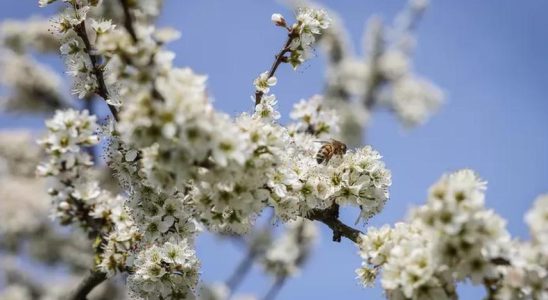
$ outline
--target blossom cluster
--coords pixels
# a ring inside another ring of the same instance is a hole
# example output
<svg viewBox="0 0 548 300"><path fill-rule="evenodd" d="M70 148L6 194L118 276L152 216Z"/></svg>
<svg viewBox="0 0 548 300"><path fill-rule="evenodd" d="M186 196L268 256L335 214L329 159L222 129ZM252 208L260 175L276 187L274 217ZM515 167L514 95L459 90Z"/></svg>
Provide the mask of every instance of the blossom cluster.
<svg viewBox="0 0 548 300"><path fill-rule="evenodd" d="M316 139L337 136L339 120L334 110L325 105L322 97L314 97L297 105L291 116L296 122L288 128L279 124L275 96L267 93L277 80L266 72L254 81L256 90L262 94L253 114L242 114L234 119L214 109L206 89L206 77L197 74L189 68L173 67L174 54L161 48L163 44L178 35L172 31L157 29L135 11L137 20L131 29L116 27L110 20L96 21L87 15L98 2L70 1L57 26L59 32L64 33L61 51L67 58L69 73L75 77L75 89L80 96L97 93L112 106L117 106L116 122L109 123L100 133L108 138L107 159L126 194L116 197L105 191L87 174L92 163L84 148L98 143L95 118L72 110L57 113L48 124L49 134L41 143L51 159L40 167L40 174L56 177L52 192L57 216L66 224L76 222L104 239L99 250L98 269L110 276L122 271L130 271L129 286L133 296L152 299L192 297L198 280L199 264L193 250L195 236L202 227L213 231L243 233L249 231L255 219L266 206L274 207L277 217L285 221L306 217L312 210L329 208L334 204L361 207L360 218L366 219L381 210L387 199L391 178L378 153L368 146L337 155L325 164L318 164L315 157L321 145ZM306 255L315 236L311 228L301 220L293 224L280 248L266 254L266 267L278 276L290 276ZM300 9L297 15L297 23L291 27L293 42L288 49L295 64L303 63L318 34L329 25L330 21L324 10ZM294 255L281 258L281 252L291 248Z"/></svg>
<svg viewBox="0 0 548 300"><path fill-rule="evenodd" d="M235 123L242 138L240 146L244 146L243 153L249 153L244 161L243 165L239 166L233 163L225 168L214 168L202 171L200 175L201 182L196 185L192 193L198 208L201 212L200 219L207 224L213 224L219 229L242 233L248 231L258 213L265 207L271 198L267 183L275 168L280 162L284 147L289 143L289 137L283 128L260 118L256 115L252 116L244 114L236 119Z"/></svg>
<svg viewBox="0 0 548 300"><path fill-rule="evenodd" d="M195 292L194 289L198 282L198 276L199 262L196 257L195 252L186 242L186 239L178 242L173 241L167 242L159 246L153 245L139 253L135 259L135 269L128 278L128 285L134 296L149 299L192 299Z"/></svg>
<svg viewBox="0 0 548 300"><path fill-rule="evenodd" d="M531 241L514 241L511 256L511 265L504 272L503 278L497 287L496 297L501 300L520 299L544 299L548 298L548 227L548 195L545 194L538 197L525 217L525 221L529 226L531 237Z"/></svg>
<svg viewBox="0 0 548 300"><path fill-rule="evenodd" d="M328 107L328 105L320 95L316 95L307 100L303 99L294 105L294 107L290 115L291 119L295 121L295 123L289 125L290 131L298 133L307 133L315 136L319 138L323 138L334 135L339 132L339 127L340 121L337 112L332 108Z"/></svg>
<svg viewBox="0 0 548 300"><path fill-rule="evenodd" d="M373 228L368 230L367 234L361 236L360 245L360 254L364 260L362 268L357 270L360 281L365 284L371 284L382 267L383 273L381 282L390 299L408 298L413 299L452 299L455 295L455 283L468 279L475 284L483 284L487 282L496 281L503 275L500 266L509 263L510 236L505 228L505 221L492 211L484 208L484 194L485 184L472 170L462 170L444 176L431 187L427 203L413 211L408 223L398 223L393 229L386 226L379 229Z"/></svg>
<svg viewBox="0 0 548 300"><path fill-rule="evenodd" d="M412 218L419 220L425 229L436 238L434 246L439 258L441 264L451 266L458 280L469 278L473 283L478 284L484 280L498 277L496 260L503 258L507 259L508 253L504 253L510 243L510 236L505 227L505 220L490 210L484 208L484 196L485 184L472 170L461 170L441 178L430 190L427 204L414 211Z"/></svg>
<svg viewBox="0 0 548 300"><path fill-rule="evenodd" d="M49 192L52 196L55 210L54 214L65 223L70 223L75 215L70 204L74 197L82 201L91 203L98 195L96 191L96 183L92 183L82 180L84 173L93 163L89 154L80 148L98 144L99 140L95 133L96 127L96 116L90 116L88 111L79 112L71 109L66 111L57 111L54 117L46 122L48 133L39 143L50 158L38 167L38 175L46 177L53 177L58 181ZM78 184L72 181L80 181Z"/></svg>
<svg viewBox="0 0 548 300"><path fill-rule="evenodd" d="M136 229L142 234L142 241L146 244L150 244L155 242L160 243L171 239L178 236L184 236L192 239L197 228L189 201L189 196L178 192L170 193L162 192L143 184L145 180L145 174L141 173L138 156L141 155L135 150L130 148L120 140L118 133L111 128L109 130L111 139L108 151L110 156L109 164L123 189L129 193L129 196L125 203L135 224Z"/></svg>
<svg viewBox="0 0 548 300"><path fill-rule="evenodd" d="M289 45L291 52L288 62L295 68L302 64L305 60L312 56L312 47L316 40L316 36L321 34L322 30L326 29L330 26L331 20L325 10L304 7L298 9L296 17L297 21L290 30L290 34L296 35L295 36Z"/></svg>
<svg viewBox="0 0 548 300"><path fill-rule="evenodd" d="M296 17L297 22L288 28L286 21L282 15L278 14L273 14L271 19L276 26L285 27L289 32L289 38L288 42L276 58L280 62L286 62L291 64L295 69L307 59L311 57L312 47L316 40L315 36L320 34L330 26L331 20L328 16L325 10L309 8L299 8ZM275 95L269 94L270 88L277 84L277 79L273 74L275 68L268 72L261 73L254 81L256 92L255 99L255 112L263 118L267 118L275 120L279 119L280 115L274 107L277 103ZM289 51L289 56L284 55Z"/></svg>
<svg viewBox="0 0 548 300"><path fill-rule="evenodd" d="M268 120L278 120L281 116L275 107L277 103L276 96L273 94L268 94L270 90L270 87L274 86L277 82L276 76L269 76L268 72L264 72L259 75L260 76L253 81L256 91L261 94L260 102L255 105L255 114L259 116L260 118ZM257 101L257 100L252 98L252 100Z"/></svg>
<svg viewBox="0 0 548 300"><path fill-rule="evenodd" d="M64 12L60 14L59 19L54 23L56 27L52 30L58 37L62 44L60 48L61 54L65 56L65 61L67 73L74 78L72 93L81 98L97 93L102 89L106 89L102 73L100 62L91 45L91 38L99 39L99 36L115 28L110 21L98 21L88 16L91 9L100 3L97 1L79 0L77 1L67 1L67 6ZM109 95L107 91L101 91L103 97L107 97L107 102L112 105L118 105L116 98ZM44 6L54 1L42 1L41 6ZM92 32L88 32L88 25Z"/></svg>
<svg viewBox="0 0 548 300"><path fill-rule="evenodd" d="M343 156L334 155L326 165L317 163L315 156L321 146L311 135L297 135L294 140L295 146L293 150L287 153L286 164L280 168L270 184L271 189L275 192L272 203L277 215L283 219L293 219L300 215L307 216L313 209L325 209L330 207L334 204L355 206L361 208L360 219L366 220L381 210L389 196L388 188L391 184L391 174L382 161L380 154L369 146L349 151Z"/></svg>
<svg viewBox="0 0 548 300"><path fill-rule="evenodd" d="M95 217L99 214L103 216L102 222L109 226L101 232L102 241L97 268L108 276L124 271L132 271L129 286L132 294L145 298L151 298L150 291L161 289L168 294L154 295L159 298L185 298L191 296L197 281L198 265L193 253L189 253L186 249L193 246L193 235L196 231L193 209L187 205L189 197L186 186L190 177L177 177L177 183L163 181L182 164L194 164L183 159L178 166L171 163L179 160L176 156L166 157L173 149L173 154L186 155L183 148L177 152L174 136L180 134L177 120L167 120L169 111L172 117L181 112L173 109L177 107L183 110L196 100L193 96L204 93L205 89L199 90L202 79L187 69L171 69L171 52L160 51L159 46L174 35L169 32L156 30L145 22L156 15L153 8L159 1L150 1L146 9L140 6L145 2L134 3L135 8L142 8L136 18L143 22L135 23L135 32L117 29L110 20L97 21L87 15L100 2L75 1L70 3L66 12L62 15L57 27L58 31L64 34L65 41L60 51L66 55L68 72L75 77L75 90L81 97L96 92L111 106L122 106L120 99L141 98L126 104L120 123L101 130L103 134L109 137L109 164L114 170L127 194L127 200L120 197L110 197L115 207L109 207L109 203L93 203L90 213L85 214ZM148 99L150 104L158 106L158 114L151 118L171 122L162 126L165 139L156 138L155 128L142 122L127 126L135 116L145 122L145 116L133 114L147 112L140 109ZM160 263L166 273L153 278L148 272L153 269L152 263ZM165 248L166 257L160 260L148 261L149 256L161 248ZM209 107L197 105L194 117L198 119ZM141 84L144 74L156 77L151 84ZM149 139L140 139L138 130L148 129ZM96 185L91 190L100 195L108 195ZM179 90L171 90L173 86L187 80ZM176 249L182 257L173 262ZM165 290L174 284L182 285L175 289ZM178 101L188 101L185 108ZM205 158L200 149L193 150ZM206 122L216 119L215 114ZM172 96L171 91L180 93ZM165 98L165 105L159 105Z"/></svg>
<svg viewBox="0 0 548 300"><path fill-rule="evenodd" d="M38 175L53 178L53 183L48 192L51 197L53 205L53 216L65 225L75 223L92 235L98 238L107 240L96 245L98 252L105 255L99 256L100 267L110 274L124 267L127 256L127 251L139 236L133 229L133 223L123 206L124 202L122 196L115 197L109 192L99 187L99 183L93 178L90 168L93 164L91 157L83 148L98 144L96 117L89 115L88 111L79 112L71 109L64 111L57 111L53 118L47 121L48 134L39 142L48 156L47 160L38 166ZM118 244L126 244L122 249Z"/></svg>

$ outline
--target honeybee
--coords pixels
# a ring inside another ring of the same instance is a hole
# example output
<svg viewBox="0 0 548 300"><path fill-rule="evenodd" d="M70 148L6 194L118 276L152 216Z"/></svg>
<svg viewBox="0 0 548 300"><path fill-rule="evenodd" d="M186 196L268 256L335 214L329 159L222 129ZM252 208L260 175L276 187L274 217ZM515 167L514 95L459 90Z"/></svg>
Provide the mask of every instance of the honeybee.
<svg viewBox="0 0 548 300"><path fill-rule="evenodd" d="M330 139L329 141L317 141L323 144L316 154L315 157L318 164L322 164L323 162L326 166L333 155L338 155L342 157L347 151L347 146L343 143L339 141L334 139Z"/></svg>

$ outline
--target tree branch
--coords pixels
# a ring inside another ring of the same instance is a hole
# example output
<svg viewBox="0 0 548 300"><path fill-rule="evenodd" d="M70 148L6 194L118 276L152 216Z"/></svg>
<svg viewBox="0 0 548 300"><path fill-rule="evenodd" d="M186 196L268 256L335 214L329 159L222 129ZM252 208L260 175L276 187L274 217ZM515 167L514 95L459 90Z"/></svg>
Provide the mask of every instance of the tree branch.
<svg viewBox="0 0 548 300"><path fill-rule="evenodd" d="M485 299L490 300L495 300L498 288L497 290L497 281L495 280L484 279L483 283L485 287L487 294L485 298Z"/></svg>
<svg viewBox="0 0 548 300"><path fill-rule="evenodd" d="M90 115L95 115L93 104L94 99L93 95L90 95L84 98L84 109L88 110L88 111ZM85 150L91 157L92 161L95 165L98 161L98 156L97 149L95 145L91 145L93 146L86 147Z"/></svg>
<svg viewBox="0 0 548 300"><path fill-rule="evenodd" d="M134 23L134 18L131 12L131 5L130 0L120 0L121 5L124 13L124 26L131 37L132 41L135 45L139 43L139 38L136 33ZM120 56L125 63L134 67L141 71L146 72L153 67L155 52L151 55L148 61L148 65L144 66L144 67L135 63L132 58L128 56L123 53L120 53ZM151 80L152 87L151 88L151 93L153 97L161 101L165 100L164 99L163 95L159 92L155 84L154 77ZM162 44L156 40L156 45L159 46Z"/></svg>
<svg viewBox="0 0 548 300"><path fill-rule="evenodd" d="M254 261L258 254L256 250L250 249L247 254L237 267L234 272L226 282L226 284L229 288L231 294L233 294L241 283L253 265Z"/></svg>
<svg viewBox="0 0 548 300"><path fill-rule="evenodd" d="M79 24L74 26L74 30L78 36L82 39L85 47L85 50L89 57L92 64L93 72L96 78L98 86L96 93L106 101L110 98L108 90L104 78L103 68L99 64L100 56L93 54L93 49L87 34L85 22L84 20L83 22ZM118 121L118 113L115 107L107 103L108 106L115 120Z"/></svg>
<svg viewBox="0 0 548 300"><path fill-rule="evenodd" d="M288 277L283 276L281 277L277 277L275 281L266 294L263 298L263 300L272 300L276 297L286 281L286 278Z"/></svg>
<svg viewBox="0 0 548 300"><path fill-rule="evenodd" d="M289 47L294 38L298 37L297 36L293 31L294 30L290 30L288 34L288 36L287 40L285 44L279 52L275 56L275 60L272 65L268 73L268 78L269 78L273 77L277 69L282 62L286 62L287 58L283 55L291 51ZM257 90L255 92L255 105L257 105L261 102L262 96L265 94L261 91Z"/></svg>
<svg viewBox="0 0 548 300"><path fill-rule="evenodd" d="M359 241L359 236L362 232L349 226L348 226L339 220L339 204L335 204L330 207L326 209L321 210L315 209L305 217L311 220L315 220L321 222L325 224L332 229L333 233L333 241L340 242L342 237L344 237L356 243L360 242Z"/></svg>
<svg viewBox="0 0 548 300"><path fill-rule="evenodd" d="M75 291L70 295L69 300L86 300L89 293L97 286L106 280L106 274L98 271L91 271L80 283Z"/></svg>
<svg viewBox="0 0 548 300"><path fill-rule="evenodd" d="M133 18L130 11L130 5L128 0L120 0L121 5L123 9L124 15L124 26L130 35L134 43L137 43L138 39L134 28L133 22Z"/></svg>
<svg viewBox="0 0 548 300"><path fill-rule="evenodd" d="M237 288L241 283L250 270L256 260L264 255L264 251L261 247L257 247L253 242L247 243L242 239L244 245L248 248L247 253L236 269L230 277L226 282L226 284L229 288L229 296L235 292ZM256 234L262 235L263 234L269 234L270 225L274 217L274 213L272 210L272 215L269 217L267 222L263 226L262 230L260 229L256 231Z"/></svg>

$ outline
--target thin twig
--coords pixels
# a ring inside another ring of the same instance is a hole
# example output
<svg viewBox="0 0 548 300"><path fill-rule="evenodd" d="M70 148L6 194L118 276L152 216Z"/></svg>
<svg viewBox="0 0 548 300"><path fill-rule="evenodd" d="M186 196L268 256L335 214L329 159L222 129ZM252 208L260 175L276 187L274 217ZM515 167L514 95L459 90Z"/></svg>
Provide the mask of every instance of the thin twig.
<svg viewBox="0 0 548 300"><path fill-rule="evenodd" d="M258 255L258 252L250 249L247 254L237 267L233 273L226 282L231 294L234 293L242 282L246 275L249 271L253 265L255 259Z"/></svg>
<svg viewBox="0 0 548 300"><path fill-rule="evenodd" d="M305 221L302 221L298 229L296 243L301 246L298 257L295 261L295 265L301 267L304 263L307 257L307 253L308 249L305 248L303 244L304 234ZM283 287L289 276L282 276L277 277L274 283L269 290L265 296L263 300L273 300L279 293L279 292Z"/></svg>
<svg viewBox="0 0 548 300"><path fill-rule="evenodd" d="M86 300L89 293L97 286L106 280L106 274L98 271L92 271L82 280L75 291L70 295L69 300Z"/></svg>
<svg viewBox="0 0 548 300"><path fill-rule="evenodd" d="M386 81L379 69L379 61L384 50L383 42L381 37L376 37L377 41L375 45L370 54L370 61L369 59L370 71L369 69L370 76L366 83L366 88L365 93L363 97L363 102L365 106L368 111L372 111L376 101L375 97L379 89Z"/></svg>
<svg viewBox="0 0 548 300"><path fill-rule="evenodd" d="M127 0L120 0L121 5L123 9L124 15L124 26L130 35L134 43L137 43L138 40L135 29L134 30L133 19L130 9L130 5Z"/></svg>
<svg viewBox="0 0 548 300"><path fill-rule="evenodd" d="M283 276L277 278L271 287L263 298L263 300L272 300L276 297L286 281L287 277Z"/></svg>
<svg viewBox="0 0 548 300"><path fill-rule="evenodd" d="M496 280L494 280L484 279L483 283L485 287L487 294L485 299L490 300L494 300L496 299L497 289L497 284Z"/></svg>
<svg viewBox="0 0 548 300"><path fill-rule="evenodd" d="M280 51L275 56L275 60L272 65L268 73L268 78L269 78L273 77L277 69L282 62L286 62L288 58L284 55L292 50L289 47L292 42L297 36L291 29L288 34L288 37L286 42ZM255 105L258 105L261 101L262 97L265 93L256 89L255 96Z"/></svg>
<svg viewBox="0 0 548 300"><path fill-rule="evenodd" d="M253 242L247 243L240 237L238 240L242 242L244 246L249 247L246 255L226 282L226 284L229 288L229 293L233 294L245 277L249 272L255 261L261 258L264 254L265 250L261 247L257 247ZM257 234L269 234L271 227L271 225L275 217L274 211L272 209L271 214L266 222L262 227L262 229L257 230Z"/></svg>
<svg viewBox="0 0 548 300"><path fill-rule="evenodd" d="M94 98L93 95L88 95L84 100L84 108L88 111L90 115L95 115L94 107L93 106L93 102ZM94 164L98 162L98 156L97 149L95 145L91 145L91 146L84 148L91 157L92 161Z"/></svg>
<svg viewBox="0 0 548 300"><path fill-rule="evenodd" d="M131 12L131 5L128 0L120 0L121 5L124 13L124 26L131 37L132 41L135 45L139 43L139 39L136 33L134 23L134 18ZM148 63L144 68L142 66L135 64L132 58L120 52L120 56L125 63L134 67L135 67L141 71L146 72L150 70L155 62L154 58L156 54L154 52L150 57ZM151 81L152 85L151 89L151 93L154 98L158 100L163 101L164 99L163 95L159 92L156 86L154 78L152 78ZM160 42L156 41L156 46L161 46Z"/></svg>
<svg viewBox="0 0 548 300"><path fill-rule="evenodd" d="M103 68L99 64L100 57L94 54L93 53L93 48L88 37L86 29L85 20L79 24L74 26L74 30L78 36L82 39L85 47L85 50L89 57L92 64L93 72L96 78L98 86L96 93L106 101L110 98L109 94L104 78ZM117 109L113 105L107 103L108 106L115 120L119 121Z"/></svg>
<svg viewBox="0 0 548 300"><path fill-rule="evenodd" d="M341 242L341 237L344 237L356 243L360 242L359 241L359 236L362 232L349 226L348 226L339 220L339 204L335 204L330 207L326 209L321 210L315 209L305 217L311 220L319 221L325 224L332 229L333 233L333 241L337 242Z"/></svg>

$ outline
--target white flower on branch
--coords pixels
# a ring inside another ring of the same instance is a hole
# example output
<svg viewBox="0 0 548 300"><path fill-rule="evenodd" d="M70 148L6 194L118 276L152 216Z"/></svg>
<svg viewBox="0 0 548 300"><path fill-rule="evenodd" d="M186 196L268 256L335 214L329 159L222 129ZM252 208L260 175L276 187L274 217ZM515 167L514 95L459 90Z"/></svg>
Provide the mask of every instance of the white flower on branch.
<svg viewBox="0 0 548 300"><path fill-rule="evenodd" d="M328 106L328 104L323 101L323 97L319 95L316 95L307 100L303 99L294 105L292 112L290 114L291 119L295 120L294 129L298 132L306 132L314 135L318 137L322 137L333 136L339 132L339 120L337 112Z"/></svg>
<svg viewBox="0 0 548 300"><path fill-rule="evenodd" d="M429 197L426 204L414 210L408 223L397 223L394 228L369 229L366 235L361 236L360 247L360 254L364 260L363 267L357 271L364 284L370 284L374 276L363 276L365 269L375 273L378 268L382 269L381 283L389 295L395 296L400 294L407 298L451 299L455 294L455 284L468 278L475 284L482 284L496 280L502 276L501 270L497 262L509 260L510 237L505 228L505 222L491 211L484 208L484 194L485 184L472 170L462 170L442 177L430 190Z"/></svg>
<svg viewBox="0 0 548 300"><path fill-rule="evenodd" d="M262 96L260 103L255 106L255 115L267 121L272 120L277 120L281 117L280 113L276 110L275 106L277 103L276 95L272 94L270 95L266 95Z"/></svg>
<svg viewBox="0 0 548 300"><path fill-rule="evenodd" d="M282 15L278 13L273 13L271 17L271 21L277 26L284 27L288 26L287 25L286 21Z"/></svg>
<svg viewBox="0 0 548 300"><path fill-rule="evenodd" d="M147 299L190 299L194 297L196 286L198 282L199 266L199 262L196 257L195 253L185 240L177 242L167 242L159 246L154 245L138 253L134 263L136 268L133 274L128 277L128 284L131 294L135 297Z"/></svg>
<svg viewBox="0 0 548 300"><path fill-rule="evenodd" d="M289 58L289 62L295 69L312 55L312 47L316 39L315 35L319 35L321 31L329 27L331 20L328 16L325 10L321 9L305 8L298 8L296 17L297 21L292 27L291 32L296 35L292 40L289 46L291 50L291 54Z"/></svg>
<svg viewBox="0 0 548 300"><path fill-rule="evenodd" d="M117 26L111 23L113 22L111 20L99 21L92 19L91 22L91 28L98 34L96 35L100 35L104 34L113 29Z"/></svg>
<svg viewBox="0 0 548 300"><path fill-rule="evenodd" d="M276 85L277 81L276 77L272 76L270 78L268 72L265 72L260 74L258 78L255 79L253 83L255 86L256 90L260 91L264 93L268 93L271 87Z"/></svg>

